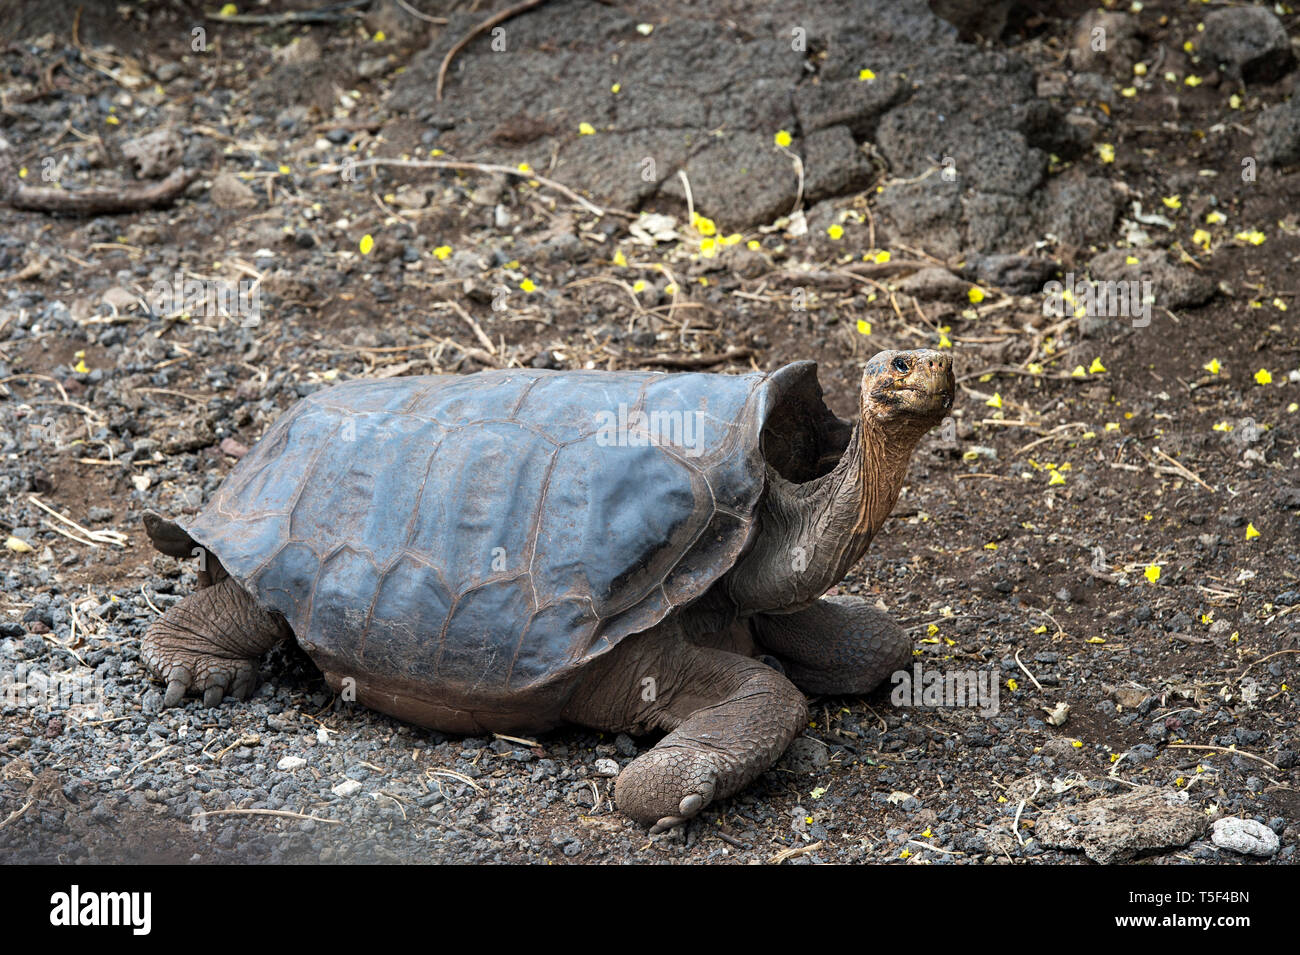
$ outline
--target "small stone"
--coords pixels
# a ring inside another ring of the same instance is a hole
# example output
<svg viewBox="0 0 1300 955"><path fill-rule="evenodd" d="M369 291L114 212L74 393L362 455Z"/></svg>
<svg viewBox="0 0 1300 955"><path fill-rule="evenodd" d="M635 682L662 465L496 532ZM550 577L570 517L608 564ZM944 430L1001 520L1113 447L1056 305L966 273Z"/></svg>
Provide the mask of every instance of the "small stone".
<svg viewBox="0 0 1300 955"><path fill-rule="evenodd" d="M1254 820L1236 817L1228 817L1215 821L1213 825L1212 841L1216 846L1243 854L1265 857L1274 855L1280 847L1279 837L1272 829Z"/></svg>
<svg viewBox="0 0 1300 955"><path fill-rule="evenodd" d="M278 761L277 765L277 769L282 771L291 772L302 768L307 765L307 759L296 756L285 756Z"/></svg>
<svg viewBox="0 0 1300 955"><path fill-rule="evenodd" d="M780 760L781 768L797 773L812 773L826 768L829 764L828 746L818 740L806 737L799 737L794 740Z"/></svg>
<svg viewBox="0 0 1300 955"><path fill-rule="evenodd" d="M362 784L356 780L348 779L332 788L332 792L337 796L341 798L346 798L354 795L361 790Z"/></svg>
<svg viewBox="0 0 1300 955"><path fill-rule="evenodd" d="M612 778L618 776L620 769L619 765L614 759L608 758L600 758L595 761L594 767L596 772L599 776Z"/></svg>
<svg viewBox="0 0 1300 955"><path fill-rule="evenodd" d="M227 209L257 205L257 198L253 191L247 184L231 173L222 173L213 180L210 192L211 201L220 208Z"/></svg>

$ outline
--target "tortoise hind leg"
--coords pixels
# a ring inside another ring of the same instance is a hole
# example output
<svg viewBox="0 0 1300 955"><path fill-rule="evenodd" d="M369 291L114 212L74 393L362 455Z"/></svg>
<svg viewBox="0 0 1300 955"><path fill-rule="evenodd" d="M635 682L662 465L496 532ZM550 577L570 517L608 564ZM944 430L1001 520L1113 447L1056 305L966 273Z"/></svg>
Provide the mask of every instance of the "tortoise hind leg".
<svg viewBox="0 0 1300 955"><path fill-rule="evenodd" d="M802 610L787 614L760 613L751 618L759 646L777 656L790 679L806 693L823 695L864 694L873 690L897 670L905 669L911 663L913 646L900 626L887 614L858 597L844 595L822 598Z"/></svg>
<svg viewBox="0 0 1300 955"><path fill-rule="evenodd" d="M783 676L756 660L728 652L693 645L660 629L626 641L595 663L579 685L563 715L571 721L612 732L644 733L654 728L671 730L656 746L623 769L615 783L618 807L641 823L653 825L652 834L673 827L698 814L710 802L733 795L773 765L806 722L807 712L803 695Z"/></svg>
<svg viewBox="0 0 1300 955"><path fill-rule="evenodd" d="M176 706L187 693L201 693L206 706L216 706L226 694L245 700L257 686L259 657L290 633L282 617L258 607L254 599L230 577L184 597L150 625L141 643L141 658L149 672L167 685L164 707Z"/></svg>

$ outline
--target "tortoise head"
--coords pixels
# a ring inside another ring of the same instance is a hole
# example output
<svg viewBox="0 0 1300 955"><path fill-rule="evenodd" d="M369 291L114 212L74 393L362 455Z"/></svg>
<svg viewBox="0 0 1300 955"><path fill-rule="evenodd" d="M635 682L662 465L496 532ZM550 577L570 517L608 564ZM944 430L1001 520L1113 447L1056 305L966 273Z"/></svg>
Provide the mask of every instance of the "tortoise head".
<svg viewBox="0 0 1300 955"><path fill-rule="evenodd" d="M863 416L887 426L913 426L925 431L939 423L952 407L955 393L955 381L949 354L929 349L907 351L886 350L877 354L867 362L862 375L861 408Z"/></svg>

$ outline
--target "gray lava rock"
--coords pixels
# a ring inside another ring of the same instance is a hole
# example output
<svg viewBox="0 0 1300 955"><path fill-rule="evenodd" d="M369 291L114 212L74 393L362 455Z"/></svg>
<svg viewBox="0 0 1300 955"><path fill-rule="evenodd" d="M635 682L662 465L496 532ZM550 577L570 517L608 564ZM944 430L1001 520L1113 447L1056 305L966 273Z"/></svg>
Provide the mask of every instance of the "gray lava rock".
<svg viewBox="0 0 1300 955"><path fill-rule="evenodd" d="M1205 831L1207 822L1204 812L1198 807L1179 800L1179 795L1145 787L1117 796L1094 799L1081 806L1064 806L1039 815L1035 831L1038 842L1047 847L1082 851L1094 862L1105 864L1129 859L1141 851L1186 845Z"/></svg>
<svg viewBox="0 0 1300 955"><path fill-rule="evenodd" d="M1268 857L1277 853L1280 846L1279 837L1274 830L1254 820L1236 817L1225 817L1213 823L1212 842L1218 847L1243 854Z"/></svg>
<svg viewBox="0 0 1300 955"><path fill-rule="evenodd" d="M829 764L829 752L827 746L818 740L807 737L798 737L790 745L778 764L780 768L796 773L813 773L825 769Z"/></svg>
<svg viewBox="0 0 1300 955"><path fill-rule="evenodd" d="M1274 13L1265 6L1242 6L1219 9L1206 14L1203 46L1205 54L1220 65L1229 75L1249 83L1275 81L1293 68L1294 62L1286 29Z"/></svg>
<svg viewBox="0 0 1300 955"><path fill-rule="evenodd" d="M1273 165L1288 165L1300 162L1300 95L1295 95L1288 101L1271 107L1261 112L1254 124L1254 147L1259 161Z"/></svg>

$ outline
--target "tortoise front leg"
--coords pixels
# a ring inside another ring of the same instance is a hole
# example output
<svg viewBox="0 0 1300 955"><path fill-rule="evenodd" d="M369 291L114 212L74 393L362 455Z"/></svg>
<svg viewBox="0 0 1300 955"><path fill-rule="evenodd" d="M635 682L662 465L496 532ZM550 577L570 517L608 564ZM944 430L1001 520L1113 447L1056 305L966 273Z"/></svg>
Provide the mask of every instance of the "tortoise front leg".
<svg viewBox="0 0 1300 955"><path fill-rule="evenodd" d="M712 801L733 795L772 766L807 722L805 697L784 677L756 660L719 650L694 646L661 630L628 639L599 662L584 677L563 714L570 721L606 731L641 734L657 728L671 731L653 748L621 771L615 789L618 807L640 823L653 825L652 833L663 831L695 816Z"/></svg>
<svg viewBox="0 0 1300 955"><path fill-rule="evenodd" d="M227 578L186 596L151 623L141 643L141 659L151 674L167 685L163 706L176 706L187 692L202 693L205 706L216 706L227 692L238 699L246 699L257 686L259 657L290 633L282 617L259 607L250 595L232 578Z"/></svg>
<svg viewBox="0 0 1300 955"><path fill-rule="evenodd" d="M822 598L806 608L789 614L757 614L752 619L758 644L779 659L791 680L806 693L819 695L864 694L874 689L896 671L906 668L911 663L913 646L900 626L885 613L858 597L844 595Z"/></svg>

